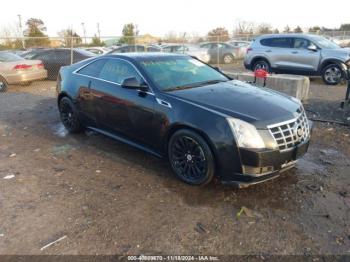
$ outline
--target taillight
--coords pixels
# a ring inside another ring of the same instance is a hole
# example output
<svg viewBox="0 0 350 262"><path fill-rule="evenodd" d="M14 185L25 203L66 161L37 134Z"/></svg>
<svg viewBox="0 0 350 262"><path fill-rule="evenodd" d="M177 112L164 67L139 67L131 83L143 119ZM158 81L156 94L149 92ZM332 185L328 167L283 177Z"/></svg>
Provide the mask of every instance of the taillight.
<svg viewBox="0 0 350 262"><path fill-rule="evenodd" d="M43 69L44 68L44 64L42 63L38 64L37 63L37 67L40 69Z"/></svg>
<svg viewBox="0 0 350 262"><path fill-rule="evenodd" d="M248 53L254 49L251 48L247 48L246 53Z"/></svg>
<svg viewBox="0 0 350 262"><path fill-rule="evenodd" d="M32 67L32 65L23 64L19 64L15 66L14 69L17 70L24 70L28 69Z"/></svg>

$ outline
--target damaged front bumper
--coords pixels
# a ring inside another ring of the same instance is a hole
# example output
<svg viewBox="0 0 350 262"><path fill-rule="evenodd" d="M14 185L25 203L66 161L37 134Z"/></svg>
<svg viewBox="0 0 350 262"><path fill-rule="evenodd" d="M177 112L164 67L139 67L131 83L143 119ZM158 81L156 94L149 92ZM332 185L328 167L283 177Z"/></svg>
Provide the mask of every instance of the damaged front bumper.
<svg viewBox="0 0 350 262"><path fill-rule="evenodd" d="M240 151L242 162L242 166L243 174L234 174L230 176L230 180L222 180L222 184L231 185L241 188L247 187L256 184L261 183L273 179L277 177L282 173L295 166L297 160L301 157L307 152L309 145L309 140L304 142L287 151L272 150L268 149L258 150L247 149L241 148Z"/></svg>

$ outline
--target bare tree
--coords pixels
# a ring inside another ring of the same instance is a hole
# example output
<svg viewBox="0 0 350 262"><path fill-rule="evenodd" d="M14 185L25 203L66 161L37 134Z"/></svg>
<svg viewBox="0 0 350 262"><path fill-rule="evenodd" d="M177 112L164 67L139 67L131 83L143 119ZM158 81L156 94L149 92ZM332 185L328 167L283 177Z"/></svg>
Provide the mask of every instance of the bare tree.
<svg viewBox="0 0 350 262"><path fill-rule="evenodd" d="M257 33L260 34L271 34L273 32L272 29L271 25L266 23L261 23L263 24L258 25L257 29Z"/></svg>
<svg viewBox="0 0 350 262"><path fill-rule="evenodd" d="M67 29L61 30L58 34L61 38L62 36L62 44L67 47L76 46L81 44L82 42L82 40L80 36L73 30L69 28Z"/></svg>
<svg viewBox="0 0 350 262"><path fill-rule="evenodd" d="M252 34L254 29L254 23L246 21L239 21L236 27L235 33L241 35L243 35Z"/></svg>
<svg viewBox="0 0 350 262"><path fill-rule="evenodd" d="M228 41L229 39L229 34L227 29L223 27L220 27L213 29L210 31L209 31L207 36L209 41L218 41L216 40L223 41Z"/></svg>

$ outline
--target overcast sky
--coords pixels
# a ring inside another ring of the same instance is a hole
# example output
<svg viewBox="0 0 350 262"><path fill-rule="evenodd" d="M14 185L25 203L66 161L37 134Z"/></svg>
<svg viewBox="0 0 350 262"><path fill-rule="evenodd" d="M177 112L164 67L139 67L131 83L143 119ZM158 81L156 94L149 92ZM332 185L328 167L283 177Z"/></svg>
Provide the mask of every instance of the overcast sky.
<svg viewBox="0 0 350 262"><path fill-rule="evenodd" d="M138 25L140 34L148 33L159 36L164 35L171 31L205 34L211 29L220 26L226 27L231 33L239 20L243 20L258 23L267 23L282 30L288 24L292 29L299 24L302 28L317 25L333 28L339 27L341 23L350 23L350 0L340 0L329 2L318 0L295 0L291 1L273 0L248 0L244 1L224 0L171 0L116 0L112 1L100 0L89 1L77 0L61 0L57 1L43 0L12 0L2 3L0 22L0 27L11 25L15 26L18 21L17 15L21 13L24 23L29 17L41 18L46 25L50 36L54 36L62 29L72 27L82 36L83 32L81 22L85 23L87 35L92 36L97 32L97 23L100 22L101 35L106 36L120 35L124 24L132 22Z"/></svg>

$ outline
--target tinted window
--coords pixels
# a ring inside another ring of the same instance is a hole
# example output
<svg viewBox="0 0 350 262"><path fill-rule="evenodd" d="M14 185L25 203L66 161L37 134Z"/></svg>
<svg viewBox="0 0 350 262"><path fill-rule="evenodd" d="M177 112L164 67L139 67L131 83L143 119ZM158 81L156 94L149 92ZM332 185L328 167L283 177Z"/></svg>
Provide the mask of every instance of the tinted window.
<svg viewBox="0 0 350 262"><path fill-rule="evenodd" d="M306 39L300 38L295 38L294 41L294 48L303 49L307 49L310 45L310 41Z"/></svg>
<svg viewBox="0 0 350 262"><path fill-rule="evenodd" d="M287 48L291 48L292 46L292 40L291 38L279 37L277 38L272 38L262 39L260 42L262 45L272 47Z"/></svg>
<svg viewBox="0 0 350 262"><path fill-rule="evenodd" d="M94 77L98 77L101 71L101 70L106 62L106 59L102 59L95 61L91 63L77 72L80 74L81 74Z"/></svg>
<svg viewBox="0 0 350 262"><path fill-rule="evenodd" d="M39 59L45 61L50 61L54 59L55 59L54 53L51 51L43 51L45 52L41 52L36 54L32 56L32 58ZM26 57L25 57L27 59L31 59Z"/></svg>
<svg viewBox="0 0 350 262"><path fill-rule="evenodd" d="M56 61L58 61L64 64L70 64L71 62L71 54L70 50L56 50L55 53L55 57Z"/></svg>
<svg viewBox="0 0 350 262"><path fill-rule="evenodd" d="M118 59L108 59L103 66L100 72L99 77L99 78L116 83L121 84L125 78L136 77L140 82L141 78L133 66L129 63L125 61Z"/></svg>

